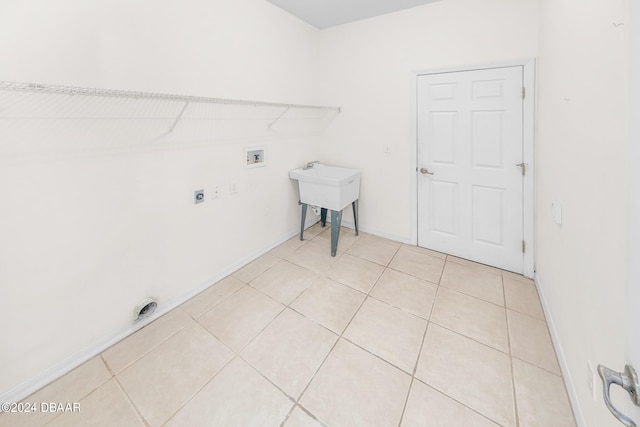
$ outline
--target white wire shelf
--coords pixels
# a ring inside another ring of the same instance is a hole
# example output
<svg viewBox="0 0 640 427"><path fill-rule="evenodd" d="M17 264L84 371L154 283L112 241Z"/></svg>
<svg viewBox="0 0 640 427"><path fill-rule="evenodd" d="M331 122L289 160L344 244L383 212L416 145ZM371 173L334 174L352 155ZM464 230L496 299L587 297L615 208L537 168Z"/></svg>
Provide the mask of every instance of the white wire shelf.
<svg viewBox="0 0 640 427"><path fill-rule="evenodd" d="M8 91L42 93L72 95L142 99L165 101L176 101L188 103L202 103L236 105L246 105L262 107L290 108L305 109L332 110L341 111L340 107L321 106L298 104L266 102L260 101L217 98L145 92L129 91L107 89L89 88L70 86L21 82L0 81L0 90Z"/></svg>
<svg viewBox="0 0 640 427"><path fill-rule="evenodd" d="M0 81L0 157L34 155L57 155L64 152L95 152L103 150L122 150L184 147L203 144L210 145L242 143L316 135L327 127L342 110L336 107L293 104L128 91L87 88L68 86Z"/></svg>

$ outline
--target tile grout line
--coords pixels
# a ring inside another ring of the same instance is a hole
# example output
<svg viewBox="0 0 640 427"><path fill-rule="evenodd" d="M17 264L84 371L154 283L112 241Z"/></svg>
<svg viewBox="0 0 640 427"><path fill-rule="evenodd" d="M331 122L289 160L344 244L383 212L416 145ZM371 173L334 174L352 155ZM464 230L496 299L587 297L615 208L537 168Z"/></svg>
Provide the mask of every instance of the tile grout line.
<svg viewBox="0 0 640 427"><path fill-rule="evenodd" d="M463 334L448 327L442 325L432 320L429 320L430 323L450 332L481 345L490 349L498 352L506 356L511 357L509 351L501 350L488 344L484 342L479 341L476 339Z"/></svg>
<svg viewBox="0 0 640 427"><path fill-rule="evenodd" d="M256 287L250 283L245 284L250 287L256 291L278 303L283 305L288 308L303 292L307 290L309 286L308 284L316 278L323 277L317 273L307 268L294 263L291 261L285 259L281 260L287 262L312 274L313 276L303 281L300 285L306 285L303 290L294 297L292 301L286 304L276 299L272 296L266 293L262 290ZM257 277L250 281L253 282ZM261 275L267 272L265 271Z"/></svg>
<svg viewBox="0 0 640 427"><path fill-rule="evenodd" d="M201 326L204 329L217 340L238 355L249 345L277 318L287 309L287 306L283 304L278 302L280 304L284 306L272 319L268 321L266 325L259 330L252 338L237 351L229 345L224 342L221 338L217 336L211 331L203 325L196 321L200 327ZM271 298L267 296L267 298L273 299Z"/></svg>
<svg viewBox="0 0 640 427"><path fill-rule="evenodd" d="M305 386L296 399L295 404L302 406L301 401L307 391L315 379L317 375L324 365L332 353L342 337L342 333L341 333L331 347L324 358L318 366ZM355 312L351 319L347 325L347 327L366 299L366 297L361 304ZM312 413L308 409L307 412Z"/></svg>
<svg viewBox="0 0 640 427"><path fill-rule="evenodd" d="M457 265L466 267L473 268L498 276L502 277L504 270L500 269L500 268L474 261L463 258L457 257L453 255L447 255L447 261L448 261Z"/></svg>
<svg viewBox="0 0 640 427"><path fill-rule="evenodd" d="M327 358L331 352L340 338L335 332L327 328L323 325L321 325L290 307L298 298L298 297L304 293L308 286L303 290L288 304L284 304L271 296L264 293L259 289L251 285L251 282L256 279L254 277L248 284L240 279L237 279L243 282L245 286L247 286L256 291L275 302L284 306L282 310L270 321L248 342L240 349L237 351L227 346L229 348L233 351L235 355L234 359L238 358L244 362L249 366L259 375L267 381L272 385L290 400L294 403L290 410L283 423L286 421L296 406L303 408L294 397L291 396L281 388L275 383L267 377L241 355L242 351L247 347L266 329L270 326L273 322L277 318L288 309L302 316L306 319L310 321L335 335L339 337L327 354ZM298 264L290 260L285 258L281 258L280 261L285 261L304 269L314 274L315 275L304 282L306 285L316 278L321 277L325 277L311 270L304 266ZM205 327L198 322L202 327L206 330L215 338L224 344L219 338ZM259 274L256 278L263 274L274 266L270 266L268 269ZM335 259L332 264L344 255L344 253L340 253L340 256ZM314 378L317 370L312 377L307 385L308 386ZM309 411L304 408L304 411L312 415ZM304 389L300 396L301 397L304 392ZM235 291L238 292L241 288ZM312 417L316 418L315 415ZM223 369L223 367L219 372Z"/></svg>
<svg viewBox="0 0 640 427"><path fill-rule="evenodd" d="M116 375L116 374L106 361L103 356L104 351L97 356L100 357L100 358L103 364L109 373L110 373L111 377L115 377Z"/></svg>
<svg viewBox="0 0 640 427"><path fill-rule="evenodd" d="M149 427L150 424L143 415L131 397L116 375L114 375L113 378L119 388L125 396L130 405L132 406L135 412L142 422L145 427Z"/></svg>
<svg viewBox="0 0 640 427"><path fill-rule="evenodd" d="M384 274L387 269L394 270L389 267L391 263L400 250L402 246L401 244L395 251L373 284L369 289L364 299L342 332L336 343L340 340L359 311L369 298L379 301L379 300L371 295L371 293L376 287L380 279ZM375 354L356 343L344 337L344 339L371 355L405 373L408 373L403 369ZM411 379L407 391L407 395L405 399L399 420L399 426L402 421L413 382L413 374L409 374ZM428 319L423 319L418 316L415 316L422 320L426 320L425 329L422 340L420 349L419 349L416 362L414 366L414 373L418 362L428 327L429 323ZM434 304L433 302L429 315L430 316ZM380 301L381 302L393 307L393 305Z"/></svg>
<svg viewBox="0 0 640 427"><path fill-rule="evenodd" d="M107 380L99 384L88 392L77 399L77 403L78 402L86 398L108 383L111 379L115 379L115 375L102 356L102 353L101 353L94 357L98 357L109 374L110 376ZM45 421L43 425L49 425L57 419L63 414L61 413L57 413L51 420ZM62 376L49 384L53 384L65 376ZM43 389L47 387L48 385L32 393L34 394ZM28 400L30 396L26 396L28 397L22 401Z"/></svg>
<svg viewBox="0 0 640 427"><path fill-rule="evenodd" d="M296 408L298 408L323 427L328 427L328 425L323 422L307 409L299 403L295 403L290 412L280 425L280 427L284 427L286 422L290 417L290 416Z"/></svg>
<svg viewBox="0 0 640 427"><path fill-rule="evenodd" d="M259 276L270 270L274 266L282 260L282 258L278 257L267 252L261 255L250 263L231 273L224 278L231 276L242 282L247 285ZM245 280L242 278L235 275L240 272L262 258L265 255L269 255L272 257L277 258L277 261L267 267L249 280Z"/></svg>
<svg viewBox="0 0 640 427"><path fill-rule="evenodd" d="M123 372L158 347L175 335L181 331L192 322L194 321L189 314L185 312L178 306L174 310L178 309L183 312L186 316L190 318L190 321L154 346L148 349L141 355L123 368L117 373L113 369L108 363L104 357L104 353L130 337L150 326L155 322L165 316L167 313L150 322L142 328L114 344L97 355L110 376L105 382L101 383L79 398L78 401L82 400L88 397L106 384L112 379L116 382L119 388L123 393L128 401L134 409L135 412L145 426L149 425L117 377L118 374ZM50 424L62 414L57 414L51 420L46 421L44 425ZM59 378L51 383L52 384L59 380L60 378Z"/></svg>
<svg viewBox="0 0 640 427"><path fill-rule="evenodd" d="M399 310L406 314L411 316L416 317L421 320L425 320L428 321L430 317L424 317L422 316L409 311L403 308L383 300L380 298L373 295L369 295L370 298L379 302L387 305L397 310ZM430 312L429 315L427 316L430 316Z"/></svg>
<svg viewBox="0 0 640 427"><path fill-rule="evenodd" d="M188 313L178 306L169 312L155 319L141 329L126 337L122 340L114 344L99 354L103 360L105 365L113 375L114 377L123 372L129 368L170 339L186 328L191 323L196 320ZM141 331L150 326L154 323L175 310L178 310L185 314L189 319L184 325L171 333L158 343L148 348L138 357L129 363L117 372L113 371L106 360L103 356L105 352L114 347L128 338L132 337Z"/></svg>
<svg viewBox="0 0 640 427"><path fill-rule="evenodd" d="M354 345L383 362L399 370L399 371L410 375L411 381L407 390L407 396L405 400L400 418L400 423L404 414L404 413L413 381L414 375L397 366L356 343L344 337L344 334L359 311L369 298L379 301L379 300L371 295L371 293L376 286L386 270L387 269L394 270L389 266L399 251L402 246L401 244L396 250L394 254L378 276L373 284L365 295L365 297L343 330L323 361L321 363L309 382L298 398L298 404L310 386L317 374L328 358L331 353L334 349L341 338ZM419 359L426 334L428 328L429 320L413 315L414 316L421 320L426 320L425 329L421 343L421 347L418 352L416 362L413 369L414 373ZM446 260L445 257L439 276L439 281L441 280ZM431 307L429 316L429 318L435 304L435 297L434 302ZM391 304L381 301L383 303L393 307ZM351 286L343 284L345 286Z"/></svg>
<svg viewBox="0 0 640 427"><path fill-rule="evenodd" d="M539 366L532 362L516 356L512 356L513 359L518 360L518 361L532 366L533 367L545 372L556 377L557 377L561 378L564 382L564 380L561 374L559 374L549 371L549 370Z"/></svg>
<svg viewBox="0 0 640 427"><path fill-rule="evenodd" d="M240 352L250 345L273 321L288 309L316 325L333 334L338 337L327 354L320 366L322 365L335 346L340 338L335 332L294 309L290 306L310 287L306 286L300 293L287 304L285 304L264 293L258 289L254 288L257 291L279 303L285 305L285 308L246 345L237 353L237 357L244 361L259 375L271 384L294 403L283 420L280 425L282 427L290 417L297 406L324 427L326 425L313 414L301 405L299 401L304 392L313 380L319 368L314 373L303 390L298 398L291 396L265 375L256 367L242 356ZM314 274L314 276L303 282L308 285L312 281L318 278L326 278L326 276L321 275L309 269L290 260L282 258L288 262ZM347 252L342 252L338 258L340 258ZM332 264L338 260L337 259L332 262ZM249 283L247 286L253 287Z"/></svg>
<svg viewBox="0 0 640 427"><path fill-rule="evenodd" d="M507 356L511 356L509 349L508 336L507 339L507 350L500 349L486 342L481 341L474 337L472 337L461 332L453 329L450 327L442 324L430 318L429 322L442 328L446 330L461 336L491 349L499 352ZM440 289L446 289L450 291L452 290L444 285L440 285L438 291L438 292L434 298L434 306L438 296ZM491 304L487 301L482 300L476 297L471 296L464 294L462 294L470 297L475 299L481 302L485 302ZM499 306L495 305L499 308L504 310L506 308L503 306ZM508 335L508 329L507 332Z"/></svg>
<svg viewBox="0 0 640 427"><path fill-rule="evenodd" d="M280 427L284 427L286 423L289 419L296 407L296 403L294 401L294 403L288 411L284 418L279 425Z"/></svg>
<svg viewBox="0 0 640 427"><path fill-rule="evenodd" d="M423 277L416 276L416 275L399 269L389 265L387 268L396 272L402 273L410 276L417 279L428 282L433 284L437 284L432 281L427 279ZM445 263L445 261L440 258L435 257L431 257L442 261L443 261L443 267ZM442 270L440 274L441 275L442 274Z"/></svg>
<svg viewBox="0 0 640 427"><path fill-rule="evenodd" d="M479 412L475 409L460 401L426 382L415 376L415 372L417 371L417 365L419 361L419 358L422 353L424 346L424 341L417 360L410 388L414 387L412 382L417 381L431 388L437 392L440 393L482 417L494 423L498 424L498 422ZM438 285L438 291L436 294L429 317L429 324L434 324L453 333L474 341L488 348L489 348L509 356L511 365L511 355L495 348L485 343L480 342L443 326L433 322L431 318L437 299L437 295L441 288L448 288L443 285ZM505 317L506 315L506 304L502 307L505 311ZM425 341L426 339L427 330L425 330ZM513 373L512 375L512 385L513 383ZM514 393L514 402L515 400L515 391ZM405 411L403 409L403 417ZM504 286L503 288L503 294L504 292ZM408 396L407 398L407 404L408 402ZM406 408L406 402L405 404L405 410Z"/></svg>
<svg viewBox="0 0 640 427"><path fill-rule="evenodd" d="M245 363L261 377L268 382L285 396L289 400L293 403L291 410L295 407L296 403L296 399L287 392L264 374L255 366L248 360L241 355L242 354L237 354L235 358L239 359Z"/></svg>
<svg viewBox="0 0 640 427"><path fill-rule="evenodd" d="M536 320L544 323L547 324L547 323L546 319L542 319L540 318L524 312L510 307L506 307L508 311L509 310L525 316L533 320Z"/></svg>
<svg viewBox="0 0 640 427"><path fill-rule="evenodd" d="M501 309L505 307L505 305L496 304L495 302L489 301L485 299L479 298L479 297L462 291L454 288L452 288L446 285L439 285L449 290L478 300L486 303L491 304Z"/></svg>
<svg viewBox="0 0 640 427"><path fill-rule="evenodd" d="M363 351L385 363L407 375L411 376L410 372L383 358L383 357L376 354L359 344L345 337L342 337L343 340L357 347Z"/></svg>
<svg viewBox="0 0 640 427"><path fill-rule="evenodd" d="M411 380L409 386L399 421L398 426L399 427L401 426L405 414L412 388L413 388L413 384L416 379L416 374L419 361L423 351L427 332L431 323L430 319L435 305L436 298L440 288L440 286L438 283L432 304L427 317L427 321L423 335L419 351L418 351L416 359L411 376Z"/></svg>
<svg viewBox="0 0 640 427"><path fill-rule="evenodd" d="M482 268L476 267L469 265L459 264L454 261L450 261L449 258L451 256L447 256L447 260L445 264L445 270L447 264L450 263L457 266L461 266L468 269L490 274L494 277L499 277L502 289L503 300L503 304L501 305L489 300L478 297L462 290L453 288L444 284L440 282L440 285L448 289L473 298L492 304L501 308L506 306L504 294L504 290L502 275L488 272ZM444 270L443 273L444 276Z"/></svg>
<svg viewBox="0 0 640 427"><path fill-rule="evenodd" d="M520 425L518 406L516 391L515 380L512 345L511 338L511 329L508 314L507 301L505 288L504 283L504 276L501 276L501 280L503 293L504 303L504 316L507 328L507 339L509 352L509 356L511 379L514 412L516 427Z"/></svg>
<svg viewBox="0 0 640 427"><path fill-rule="evenodd" d="M313 273L321 277L327 277L326 274L319 269L317 270L301 264L300 263L288 258L285 259L288 262ZM341 251L337 251L335 257L331 257L330 264L324 268L325 270L329 268L343 256L346 252ZM301 247L293 251L296 252L303 247L302 245ZM308 247L308 245L303 245ZM321 244L316 244L319 245Z"/></svg>
<svg viewBox="0 0 640 427"><path fill-rule="evenodd" d="M351 289L359 292L364 294L368 296L379 280L382 275L382 272L375 280L373 284L369 289L368 291L364 291L361 289L355 288L354 286L344 282L337 278L329 276L322 276L325 278L336 282ZM383 273L385 269L383 266Z"/></svg>
<svg viewBox="0 0 640 427"><path fill-rule="evenodd" d="M234 276L237 279L244 284L222 300L209 310L197 318L192 320L201 327L224 346L230 350L234 355L230 360L221 367L203 386L184 402L163 424L164 425L173 418L221 372L234 360L238 359L244 362L259 375L266 380L290 400L292 400L294 404L292 408L295 407L295 400L277 385L264 375L255 367L251 363L241 356L241 352L253 342L266 328L272 324L274 320L278 318L289 306L282 303L276 300L270 296L263 293L249 284ZM224 302L227 299L240 291L244 287L248 287L279 304L283 305L282 309L240 349L236 351L197 320L202 316ZM257 277L269 270L271 266L255 277ZM279 259L291 262L283 258ZM307 282L313 279L311 277Z"/></svg>
<svg viewBox="0 0 640 427"><path fill-rule="evenodd" d="M326 326L319 323L315 320L306 316L304 313L302 313L294 308L290 307L286 307L288 308L295 313L303 317L307 320L311 322L315 325L320 327L329 332L335 335L336 335L339 339L341 335L340 335ZM363 300L365 299L367 298L363 298Z"/></svg>
<svg viewBox="0 0 640 427"><path fill-rule="evenodd" d="M233 277L242 283L243 285L226 296L209 308L199 315L195 317L186 311L187 310L182 309L187 315L197 322L199 318L201 318L212 310L220 305L228 299L240 291L244 287L249 285L241 280ZM203 292L195 296L188 301L190 301L195 298ZM231 277L231 275L224 277ZM180 308L184 303L179 306ZM215 287L215 284L211 285Z"/></svg>
<svg viewBox="0 0 640 427"><path fill-rule="evenodd" d="M292 240L295 240L297 244L297 242L303 242L299 244L299 245L292 249L289 249L284 256L280 255L272 255L278 257L282 260L286 260L289 255L290 255L297 250L306 245L309 241L310 240L299 240L299 233L284 242L267 253L270 253L276 250L288 242Z"/></svg>
<svg viewBox="0 0 640 427"><path fill-rule="evenodd" d="M545 324L545 330L549 336L551 349L553 350L554 359L559 368L558 358L555 347L553 344L553 341L551 341L548 325L546 321L516 310L507 307L507 318L509 310L520 315L527 317L531 320L541 322ZM561 370L559 374L537 364L532 361L529 361L521 357L510 354L512 358L516 359L520 361L525 362L532 365L553 375L558 376L564 380Z"/></svg>
<svg viewBox="0 0 640 427"><path fill-rule="evenodd" d="M226 343L207 328L196 319L193 319L194 322L208 333L215 339L232 352L233 356L201 387L182 404L162 425L165 425L172 419L195 397L234 360L238 358L239 359L246 363L260 375L273 385L286 396L291 399L288 394L287 394L263 375L245 359L241 357L240 353L276 319L288 308L282 304L284 306L282 310L277 313L257 334L240 349L237 351ZM249 285L243 282L245 286L253 288ZM238 293L241 287L232 294Z"/></svg>
<svg viewBox="0 0 640 427"><path fill-rule="evenodd" d="M435 324L454 333L464 336L464 335L438 324L433 322L431 319L436 303L438 294L443 287L449 289L445 286L441 284L448 259L448 255L447 255L443 264L434 299L429 312L427 325L426 325L420 349L418 353L411 377L411 381L398 427L401 426L408 402L409 397L415 381L417 381L427 386L449 398L464 407L492 422L495 422L483 414L461 402L451 396L419 379L416 375L417 369L425 344L428 331L431 324ZM494 348L483 343L473 340L488 347ZM467 338L473 339L465 336Z"/></svg>
<svg viewBox="0 0 640 427"><path fill-rule="evenodd" d="M195 319L195 321L215 338L222 343L234 353L234 357L226 364L197 392L168 419L165 423L175 416L182 408L210 382L233 360L237 358L245 363L260 376L268 382L290 400L291 400L293 404L284 420L281 424L283 424L289 417L295 407L298 406L302 407L293 396L291 396L279 386L266 376L256 367L241 355L242 351L246 348L259 336L283 313L288 309L289 309L311 321L313 321L290 307L290 306L308 287L299 293L289 304L285 304L264 293L250 284L238 279L243 282L245 286L249 287L255 291L279 304L283 305L283 309L272 319L249 341L240 349L237 351L226 344L218 337L201 324ZM285 258L281 258L280 261L285 261L304 269L315 274L303 283L309 283L317 277L323 277L303 266L297 264ZM334 334L336 333L321 325L314 322L313 323ZM256 278L263 274L274 266L272 266L258 275ZM335 342L327 355L329 354L335 345ZM232 294L234 294L243 288L241 287ZM314 374L308 384L313 380ZM310 414L310 412L305 408L304 410ZM255 278L251 280L251 282L256 279Z"/></svg>
<svg viewBox="0 0 640 427"><path fill-rule="evenodd" d="M349 320L338 336L338 337L325 357L314 372L311 378L297 398L296 403L302 407L300 402L311 385L315 379L317 374L322 368L334 350L337 345L343 337L344 333L348 328L357 314L361 309L364 304L368 298L371 291L376 285L383 273L381 273L365 295L365 297L360 303L358 307L354 312ZM311 413L310 411L307 412Z"/></svg>
<svg viewBox="0 0 640 427"><path fill-rule="evenodd" d="M208 385L234 360L239 356L235 353L234 356L229 359L209 380L205 382L205 384L196 391L188 398L186 399L184 403L177 408L165 421L161 423L161 426L165 426L168 423L185 407ZM229 347L225 345L228 349ZM233 349L230 350L233 351Z"/></svg>
<svg viewBox="0 0 640 427"><path fill-rule="evenodd" d="M193 323L201 327L208 332L208 330L189 314L185 312L185 314L191 319L184 326L147 352L146 353L124 368L117 374L113 374L113 378L137 414L143 422L144 426L149 427L150 425L149 421L145 418L135 403L118 377L118 375L122 373L152 351L159 347L183 330L188 326ZM200 388L194 395L190 397L167 419L160 425L164 425L196 395L203 388ZM105 362L110 372L114 372L111 369L105 361ZM213 376L215 377L219 371Z"/></svg>
<svg viewBox="0 0 640 427"><path fill-rule="evenodd" d="M416 377L414 381L420 383L429 388L453 401L476 414L496 425L500 427L505 427L504 425L484 414L480 412L476 409L460 401L456 398L450 395L430 384L420 378Z"/></svg>

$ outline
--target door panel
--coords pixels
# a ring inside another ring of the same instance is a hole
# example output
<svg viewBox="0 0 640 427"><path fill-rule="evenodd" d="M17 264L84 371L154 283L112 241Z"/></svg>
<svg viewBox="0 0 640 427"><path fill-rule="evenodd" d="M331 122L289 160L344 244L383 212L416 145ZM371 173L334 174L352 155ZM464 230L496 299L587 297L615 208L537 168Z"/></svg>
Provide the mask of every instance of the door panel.
<svg viewBox="0 0 640 427"><path fill-rule="evenodd" d="M523 179L521 169L515 165L523 162L523 105L522 101L523 71L521 66L425 75L418 76L418 169L426 168L425 173L418 173L418 244L423 247L522 273L524 260L522 251L523 231Z"/></svg>
<svg viewBox="0 0 640 427"><path fill-rule="evenodd" d="M504 246L504 230L502 226L504 222L503 213L504 215L504 189L500 189L491 187L475 186L475 184L472 188L473 206L473 214L472 212L473 224L472 237L475 242L500 246Z"/></svg>
<svg viewBox="0 0 640 427"><path fill-rule="evenodd" d="M431 217L432 221L431 227L434 232L446 234L454 237L457 233L456 225L457 223L456 199L457 201L457 184L433 180L430 182L431 188L431 193L433 202L431 205L432 213Z"/></svg>
<svg viewBox="0 0 640 427"><path fill-rule="evenodd" d="M431 145L432 161L436 163L453 164L455 159L454 154L456 130L456 118L457 112L440 111L431 113L429 118L431 123L430 129L431 133L430 137Z"/></svg>
<svg viewBox="0 0 640 427"><path fill-rule="evenodd" d="M503 80L497 79L499 80L488 80L482 81L480 80L472 82L472 93L473 99L488 98L501 98L503 94Z"/></svg>
<svg viewBox="0 0 640 427"><path fill-rule="evenodd" d="M499 168L503 167L502 155L503 147L503 138L502 134L503 124L503 111L474 111L471 116L472 136L472 166L476 168L480 167Z"/></svg>

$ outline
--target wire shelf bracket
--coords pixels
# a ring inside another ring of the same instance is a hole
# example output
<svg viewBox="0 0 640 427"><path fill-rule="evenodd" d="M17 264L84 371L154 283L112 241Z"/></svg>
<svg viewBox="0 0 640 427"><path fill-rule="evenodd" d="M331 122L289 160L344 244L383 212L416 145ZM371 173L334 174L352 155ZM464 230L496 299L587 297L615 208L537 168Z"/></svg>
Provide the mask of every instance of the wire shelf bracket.
<svg viewBox="0 0 640 427"><path fill-rule="evenodd" d="M189 101L188 101L184 103L184 105L179 114L176 118L174 122L168 131L168 134L171 134L175 128L178 124L183 115L187 108L190 103Z"/></svg>
<svg viewBox="0 0 640 427"><path fill-rule="evenodd" d="M269 124L267 127L270 129L271 129L273 125L279 121L290 109L290 107L286 107L282 113L270 123Z"/></svg>

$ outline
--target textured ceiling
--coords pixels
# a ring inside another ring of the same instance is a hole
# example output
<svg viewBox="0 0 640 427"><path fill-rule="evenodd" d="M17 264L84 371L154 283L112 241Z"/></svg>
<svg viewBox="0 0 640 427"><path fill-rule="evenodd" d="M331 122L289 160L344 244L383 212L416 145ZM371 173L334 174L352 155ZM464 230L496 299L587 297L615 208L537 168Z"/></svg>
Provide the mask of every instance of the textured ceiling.
<svg viewBox="0 0 640 427"><path fill-rule="evenodd" d="M320 29L368 18L393 12L400 10L431 3L438 0L266 0L314 26Z"/></svg>

